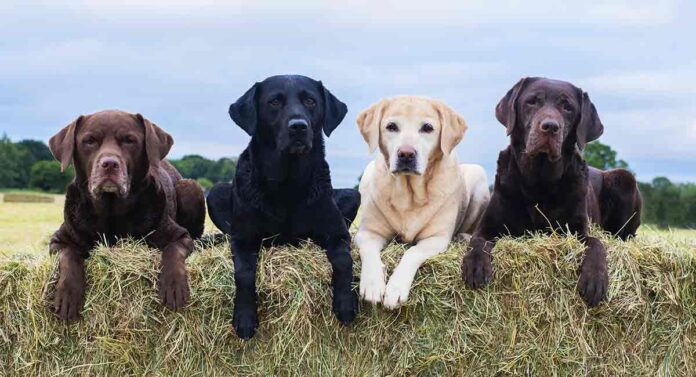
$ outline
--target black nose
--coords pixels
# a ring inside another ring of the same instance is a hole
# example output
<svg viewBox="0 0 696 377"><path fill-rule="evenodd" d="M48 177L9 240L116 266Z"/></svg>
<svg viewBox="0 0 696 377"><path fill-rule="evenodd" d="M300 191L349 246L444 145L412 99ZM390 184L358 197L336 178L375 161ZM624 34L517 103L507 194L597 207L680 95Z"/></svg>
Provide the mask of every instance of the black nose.
<svg viewBox="0 0 696 377"><path fill-rule="evenodd" d="M541 130L545 133L556 134L560 130L560 126L558 122L551 120L546 120L542 122L540 126Z"/></svg>
<svg viewBox="0 0 696 377"><path fill-rule="evenodd" d="M308 127L308 123L306 120L302 119L293 119L288 122L288 126L291 132L301 132L306 131Z"/></svg>

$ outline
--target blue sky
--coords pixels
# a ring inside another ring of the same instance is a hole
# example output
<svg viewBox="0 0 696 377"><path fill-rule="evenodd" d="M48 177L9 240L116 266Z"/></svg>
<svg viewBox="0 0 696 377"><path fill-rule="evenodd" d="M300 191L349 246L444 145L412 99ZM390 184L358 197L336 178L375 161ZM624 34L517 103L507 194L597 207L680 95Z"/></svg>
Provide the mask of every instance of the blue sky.
<svg viewBox="0 0 696 377"><path fill-rule="evenodd" d="M644 181L662 175L677 181L696 181L696 4L685 1L593 1L571 2L547 1L345 1L148 1L6 1L0 3L0 128L14 140L29 138L45 140L78 115L113 107L143 114L170 132L176 140L170 157L194 153L216 158L241 153L249 138L228 119L227 107L253 83L273 74L296 73L319 79L350 108L346 118L326 144L335 187L353 185L371 158L354 122L358 112L385 95L414 94L442 99L462 114L470 128L457 149L460 161L483 164L492 180L498 152L507 144L504 128L495 121L494 106L521 76L543 76L568 80L588 91L606 128L601 140L614 147Z"/></svg>

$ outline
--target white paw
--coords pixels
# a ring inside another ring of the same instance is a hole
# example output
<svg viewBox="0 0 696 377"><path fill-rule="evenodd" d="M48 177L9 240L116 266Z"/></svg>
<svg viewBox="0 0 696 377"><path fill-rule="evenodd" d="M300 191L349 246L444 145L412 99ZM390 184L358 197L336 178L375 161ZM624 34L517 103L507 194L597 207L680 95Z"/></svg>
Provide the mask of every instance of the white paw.
<svg viewBox="0 0 696 377"><path fill-rule="evenodd" d="M361 271L360 286L360 295L362 299L374 304L381 302L385 292L385 279L383 269L382 267L368 269L363 266L364 269Z"/></svg>
<svg viewBox="0 0 696 377"><path fill-rule="evenodd" d="M399 308L408 298L410 291L411 282L405 280L394 274L388 282L382 303L385 308L393 310Z"/></svg>

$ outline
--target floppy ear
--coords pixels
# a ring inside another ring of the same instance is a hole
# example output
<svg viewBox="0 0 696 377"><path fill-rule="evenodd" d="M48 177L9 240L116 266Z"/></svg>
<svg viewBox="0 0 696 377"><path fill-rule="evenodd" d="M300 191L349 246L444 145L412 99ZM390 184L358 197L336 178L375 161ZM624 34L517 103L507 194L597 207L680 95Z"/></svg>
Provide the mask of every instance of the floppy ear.
<svg viewBox="0 0 696 377"><path fill-rule="evenodd" d="M369 107L358 114L356 121L360 132L367 143L370 153L375 151L379 144L380 125L384 108L389 101L386 99L382 99L377 103Z"/></svg>
<svg viewBox="0 0 696 377"><path fill-rule="evenodd" d="M587 93L583 91L582 107L579 121L576 130L576 142L580 150L583 150L586 144L599 138L603 133L604 128L598 116L598 114L594 105L589 98Z"/></svg>
<svg viewBox="0 0 696 377"><path fill-rule="evenodd" d="M450 154L454 148L462 139L468 127L464 119L460 115L447 105L439 101L435 101L436 108L439 114L442 129L441 133L440 144L442 151L446 156Z"/></svg>
<svg viewBox="0 0 696 377"><path fill-rule="evenodd" d="M498 121L506 127L508 137L512 132L516 123L516 112L515 107L518 96L530 78L526 77L518 81L506 94L499 102L496 107L496 117Z"/></svg>
<svg viewBox="0 0 696 377"><path fill-rule="evenodd" d="M173 139L170 135L138 113L136 116L137 120L142 124L145 130L145 148L150 167L155 168L159 167L160 161L164 159L170 150L173 144Z"/></svg>
<svg viewBox="0 0 696 377"><path fill-rule="evenodd" d="M59 132L50 138L49 143L49 148L54 157L61 163L61 172L63 172L71 163L73 159L75 140L75 135L76 129L84 117L82 114L79 117L59 131Z"/></svg>
<svg viewBox="0 0 696 377"><path fill-rule="evenodd" d="M234 103L229 107L229 114L233 121L250 136L253 136L255 132L257 123L256 94L259 83L257 82L243 95Z"/></svg>
<svg viewBox="0 0 696 377"><path fill-rule="evenodd" d="M323 92L323 98L325 107L324 110L324 119L323 130L328 138L334 129L339 125L344 118L347 112L347 106L333 95L329 90L325 88L321 81L318 82L321 87Z"/></svg>

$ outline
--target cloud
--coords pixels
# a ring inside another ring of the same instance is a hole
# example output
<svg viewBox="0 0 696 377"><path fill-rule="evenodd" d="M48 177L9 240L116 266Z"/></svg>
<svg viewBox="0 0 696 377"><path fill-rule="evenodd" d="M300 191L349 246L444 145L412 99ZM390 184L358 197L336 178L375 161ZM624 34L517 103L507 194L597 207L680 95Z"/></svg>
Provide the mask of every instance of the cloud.
<svg viewBox="0 0 696 377"><path fill-rule="evenodd" d="M672 95L692 95L696 94L696 70L691 66L686 67L672 67L666 69L647 71L619 71L607 72L597 76L582 79L583 85L594 91L601 91L612 92L621 94L642 95L667 94Z"/></svg>

